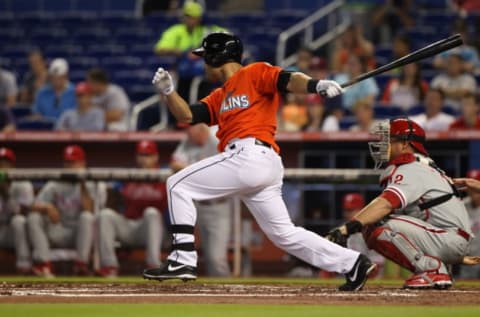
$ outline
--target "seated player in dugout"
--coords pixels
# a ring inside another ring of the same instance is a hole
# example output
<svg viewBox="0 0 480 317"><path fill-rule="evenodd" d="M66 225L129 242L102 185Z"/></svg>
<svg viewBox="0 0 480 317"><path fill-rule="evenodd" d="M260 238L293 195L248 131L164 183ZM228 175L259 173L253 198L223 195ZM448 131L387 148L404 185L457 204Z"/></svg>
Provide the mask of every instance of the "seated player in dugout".
<svg viewBox="0 0 480 317"><path fill-rule="evenodd" d="M115 251L116 242L120 242L121 247L145 247L145 261L147 267L156 267L161 264L160 259L161 244L164 231L163 212L166 208L167 202L166 187L164 182L127 182L118 186L116 191L109 191L109 202L118 192L117 203L109 203L111 208L106 208L100 211L96 221L100 262L101 267L96 274L105 277L117 277L119 269L119 263ZM152 141L144 140L137 143L136 148L136 162L139 169L159 169L159 155L157 145ZM120 205L123 205L123 212L119 213Z"/></svg>
<svg viewBox="0 0 480 317"><path fill-rule="evenodd" d="M21 274L28 274L31 270L31 265L30 246L28 242L26 226L26 216L30 210L34 199L34 191L31 182L27 181L18 181L0 180L0 248L6 248L15 250L17 272ZM16 160L16 156L13 150L5 147L0 147L0 170L7 170L15 167Z"/></svg>
<svg viewBox="0 0 480 317"><path fill-rule="evenodd" d="M220 153L188 166L168 178L167 185L169 212L173 236L172 251L164 264L158 268L144 270L143 278L159 280L172 279L192 280L197 278L197 255L194 242L194 228L197 210L193 202L237 196L243 201L271 241L281 249L318 268L345 274L347 282L338 289L345 291L357 291L362 289L369 275L377 267L364 254L337 245L314 233L292 223L281 194L283 171L283 164L278 154L280 150L274 139L277 125L276 119L281 93L321 93L328 97L335 97L344 91L338 83L328 80L316 80L300 72L290 72L263 62L241 66L243 47L241 40L236 35L225 33L210 33L203 41L201 47L192 52L204 59L206 76L214 81L221 81L223 85L195 104L190 105L176 92L169 72L159 67L152 81L163 96L170 110L179 122L194 124L203 122L209 125L218 125L219 129L216 135L219 140L218 149Z"/></svg>
<svg viewBox="0 0 480 317"><path fill-rule="evenodd" d="M363 230L368 247L414 273L404 283L404 288L413 289L445 289L452 286L452 279L449 266L460 263L470 265L480 263L480 257L468 256L469 246L473 236L467 211L452 180L440 169L430 157L425 147L425 132L418 124L407 118L397 118L390 121L386 120L378 124L372 132L378 136L379 140L369 143L371 154L376 164L376 168L384 168L380 178L380 183L383 188L383 192L355 215L352 220L330 231L326 238L336 243L345 244L348 237Z"/></svg>
<svg viewBox="0 0 480 317"><path fill-rule="evenodd" d="M94 233L94 218L93 211L95 200L99 200L98 205L102 205L106 194L101 192L102 186L89 181L59 181L53 180L46 183L41 189L37 196L30 212L27 217L27 223L28 233L33 250L33 271L36 275L48 278L55 277L50 260L50 251L51 247L62 248L74 248L77 253L73 269L75 275L90 275L89 265ZM64 168L74 170L84 170L87 165L85 150L77 145L69 145L63 149L63 162Z"/></svg>

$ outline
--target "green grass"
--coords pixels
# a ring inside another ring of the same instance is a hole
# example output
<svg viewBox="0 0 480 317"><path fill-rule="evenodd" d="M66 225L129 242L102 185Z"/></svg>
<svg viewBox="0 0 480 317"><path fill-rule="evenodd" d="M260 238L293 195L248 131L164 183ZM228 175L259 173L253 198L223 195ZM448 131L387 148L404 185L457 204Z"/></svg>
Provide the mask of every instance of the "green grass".
<svg viewBox="0 0 480 317"><path fill-rule="evenodd" d="M214 317L219 316L238 317L242 316L255 317L274 317L293 316L297 317L316 316L323 316L334 317L338 316L401 317L410 316L434 317L460 316L464 317L473 316L478 316L479 307L415 307L379 306L375 307L359 306L341 306L291 305L237 305L217 304L213 305L205 304L167 304L161 305L149 304L31 304L0 304L0 316L17 317L23 316L44 317L62 316L75 317L85 316L92 317L106 317L171 316L199 317L203 316Z"/></svg>

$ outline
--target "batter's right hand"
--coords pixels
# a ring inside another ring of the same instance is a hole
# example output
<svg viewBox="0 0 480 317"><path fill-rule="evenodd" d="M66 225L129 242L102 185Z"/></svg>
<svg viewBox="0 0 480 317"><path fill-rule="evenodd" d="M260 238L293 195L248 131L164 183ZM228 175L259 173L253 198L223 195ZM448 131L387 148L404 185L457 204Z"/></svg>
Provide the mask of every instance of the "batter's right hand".
<svg viewBox="0 0 480 317"><path fill-rule="evenodd" d="M152 80L152 84L154 84L157 89L163 94L166 95L170 95L174 90L174 86L172 78L168 71L164 70L161 66L160 68L158 68Z"/></svg>
<svg viewBox="0 0 480 317"><path fill-rule="evenodd" d="M317 93L330 98L337 96L344 92L344 88L341 87L336 81L330 80L319 80L316 87Z"/></svg>

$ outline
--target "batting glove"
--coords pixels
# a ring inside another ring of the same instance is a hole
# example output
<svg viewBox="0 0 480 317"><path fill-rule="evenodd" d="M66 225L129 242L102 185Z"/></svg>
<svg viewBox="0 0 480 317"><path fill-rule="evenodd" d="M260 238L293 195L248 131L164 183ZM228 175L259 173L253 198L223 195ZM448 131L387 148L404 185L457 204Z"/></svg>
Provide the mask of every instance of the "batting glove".
<svg viewBox="0 0 480 317"><path fill-rule="evenodd" d="M345 91L338 83L332 80L319 80L316 86L316 90L320 95L325 96L331 98L336 96L339 95Z"/></svg>
<svg viewBox="0 0 480 317"><path fill-rule="evenodd" d="M166 95L170 95L174 90L174 86L172 78L168 71L167 71L160 67L161 68L158 68L153 78L152 82L155 86L162 94Z"/></svg>

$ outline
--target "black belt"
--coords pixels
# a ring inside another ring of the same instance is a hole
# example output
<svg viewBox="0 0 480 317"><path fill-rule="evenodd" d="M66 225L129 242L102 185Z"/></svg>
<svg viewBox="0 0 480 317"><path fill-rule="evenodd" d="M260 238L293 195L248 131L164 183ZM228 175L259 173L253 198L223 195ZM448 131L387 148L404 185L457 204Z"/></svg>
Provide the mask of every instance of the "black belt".
<svg viewBox="0 0 480 317"><path fill-rule="evenodd" d="M264 146L270 149L271 148L273 147L270 144L258 139L255 139L254 143L257 145ZM229 146L229 149L232 150L236 148L236 146L237 145L233 144Z"/></svg>
<svg viewBox="0 0 480 317"><path fill-rule="evenodd" d="M255 144L258 145L264 146L268 148L272 148L273 147L269 144L261 140L257 139L255 139Z"/></svg>

